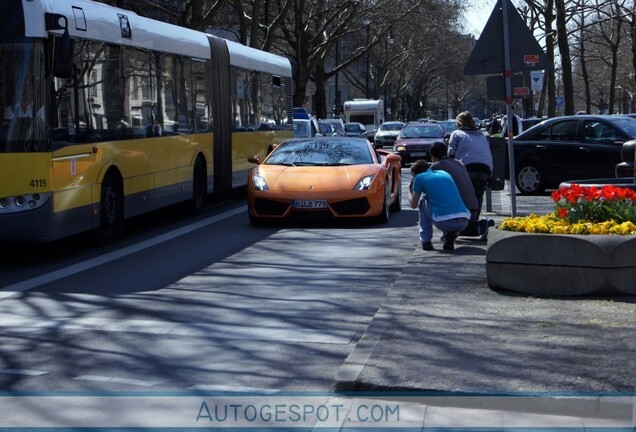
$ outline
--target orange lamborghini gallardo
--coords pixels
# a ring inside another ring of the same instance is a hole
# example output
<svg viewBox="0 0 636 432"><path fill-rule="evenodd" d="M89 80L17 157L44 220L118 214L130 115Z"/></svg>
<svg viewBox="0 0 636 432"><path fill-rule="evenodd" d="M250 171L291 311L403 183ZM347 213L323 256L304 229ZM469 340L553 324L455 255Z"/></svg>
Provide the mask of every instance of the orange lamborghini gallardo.
<svg viewBox="0 0 636 432"><path fill-rule="evenodd" d="M286 140L274 149L264 160L251 156L248 161L258 164L249 171L247 191L249 219L253 223L269 219L299 217L372 218L382 222L388 221L391 210L396 211L401 210L401 157L390 152L376 149L365 138L333 136Z"/></svg>

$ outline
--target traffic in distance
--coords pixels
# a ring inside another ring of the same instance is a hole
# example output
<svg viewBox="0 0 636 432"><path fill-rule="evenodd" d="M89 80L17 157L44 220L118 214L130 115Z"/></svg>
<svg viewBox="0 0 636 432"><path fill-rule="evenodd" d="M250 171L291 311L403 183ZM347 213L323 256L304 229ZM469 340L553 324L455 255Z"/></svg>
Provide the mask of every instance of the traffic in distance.
<svg viewBox="0 0 636 432"><path fill-rule="evenodd" d="M121 234L125 219L178 203L187 203L192 212L198 212L212 196L248 186L251 219L300 214L314 205L333 217L355 216L387 219L391 208L398 209L400 193L399 182L400 169L420 159L430 160L430 145L447 141L456 124L454 119L419 118L415 121L387 118L383 99L358 99L343 101L341 115L322 120L302 107L291 107L292 68L289 59L208 34L150 19L89 0L78 0L71 5L53 0L31 0L26 8L21 0L3 1L5 34L0 45L3 61L0 76L6 91L0 92L0 103L6 108L0 135L0 239L24 242L49 242L90 230L98 244L106 244ZM515 173L513 181L521 194L539 194L563 181L633 175L633 159L629 157L636 134L636 119L626 115L579 115L546 119L521 119L513 134ZM306 161L293 160L271 164L294 144L291 139L321 147L328 143L340 146L341 158L331 153L309 167ZM342 195L330 188L320 196L319 188L302 180L315 172L347 173L354 182L365 180L364 189ZM281 181L314 190L293 196L280 196L263 206L267 186L271 195ZM475 122L487 136L500 137L503 118L497 115ZM359 207L335 203L358 199L369 201ZM366 151L365 159L342 151ZM24 26L11 26L9 21L23 22ZM254 91L235 92L240 87Z"/></svg>

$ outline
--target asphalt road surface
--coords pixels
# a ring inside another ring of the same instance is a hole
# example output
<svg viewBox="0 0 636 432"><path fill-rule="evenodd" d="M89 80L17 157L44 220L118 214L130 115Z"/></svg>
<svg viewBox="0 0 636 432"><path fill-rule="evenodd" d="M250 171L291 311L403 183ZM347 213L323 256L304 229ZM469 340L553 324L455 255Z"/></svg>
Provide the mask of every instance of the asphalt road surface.
<svg viewBox="0 0 636 432"><path fill-rule="evenodd" d="M242 197L209 208L197 218L181 216L174 208L129 222L125 239L105 248L86 247L83 236L44 246L12 245L0 254L0 390L60 392L234 390L257 391L329 391L336 373L361 336L412 253L417 240L416 213L408 208L393 214L389 224L319 222L255 228L249 225Z"/></svg>

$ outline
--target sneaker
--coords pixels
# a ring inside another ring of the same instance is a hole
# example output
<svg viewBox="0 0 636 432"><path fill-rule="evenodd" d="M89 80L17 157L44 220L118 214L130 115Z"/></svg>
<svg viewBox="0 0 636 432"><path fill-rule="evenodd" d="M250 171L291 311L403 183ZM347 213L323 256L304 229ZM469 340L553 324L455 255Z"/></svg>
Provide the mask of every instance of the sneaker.
<svg viewBox="0 0 636 432"><path fill-rule="evenodd" d="M454 250L454 242L457 237L458 237L458 233L456 232L447 232L446 234L446 238L443 246L443 250L448 251Z"/></svg>
<svg viewBox="0 0 636 432"><path fill-rule="evenodd" d="M434 248L432 242L428 241L429 242L422 242L421 245L423 250L428 251L434 250Z"/></svg>

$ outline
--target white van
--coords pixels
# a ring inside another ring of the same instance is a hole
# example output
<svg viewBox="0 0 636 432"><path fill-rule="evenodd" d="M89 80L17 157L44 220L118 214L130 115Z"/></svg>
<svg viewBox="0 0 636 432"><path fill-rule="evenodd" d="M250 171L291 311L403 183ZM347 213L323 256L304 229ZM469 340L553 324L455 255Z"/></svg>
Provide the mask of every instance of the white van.
<svg viewBox="0 0 636 432"><path fill-rule="evenodd" d="M384 107L383 100L357 99L353 100L344 102L344 107L345 122L349 123L352 122L362 123L365 127L367 132L367 136L371 141L379 125L384 122Z"/></svg>

